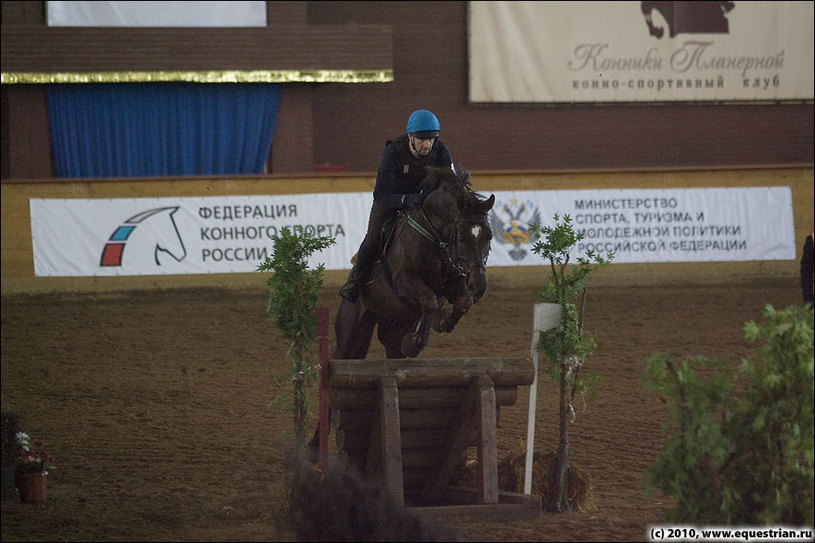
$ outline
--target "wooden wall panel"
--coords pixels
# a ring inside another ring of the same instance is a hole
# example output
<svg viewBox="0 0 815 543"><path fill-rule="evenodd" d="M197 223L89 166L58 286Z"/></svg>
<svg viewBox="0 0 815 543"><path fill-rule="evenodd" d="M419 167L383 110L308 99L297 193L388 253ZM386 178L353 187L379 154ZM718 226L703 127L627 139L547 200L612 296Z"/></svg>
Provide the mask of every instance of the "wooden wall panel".
<svg viewBox="0 0 815 543"><path fill-rule="evenodd" d="M425 107L437 113L442 126L441 137L451 149L454 159L471 170L499 169L520 170L768 166L785 164L812 165L815 147L813 103L760 104L756 103L727 104L695 103L592 105L501 105L469 104L468 98L466 2L332 2L310 2L309 17L310 23L365 24L380 21L393 26L394 82L383 85L365 85L363 89L324 85L315 90L315 162L341 165L350 171L375 171L385 139L402 131L412 109ZM343 140L342 133L350 127L358 134L352 141Z"/></svg>
<svg viewBox="0 0 815 543"><path fill-rule="evenodd" d="M305 84L290 84L284 86L281 92L279 110L269 160L267 164L267 172L288 173L310 171L314 168L313 155L313 110L312 105L313 85Z"/></svg>
<svg viewBox="0 0 815 543"><path fill-rule="evenodd" d="M803 103L558 105L503 106L468 103L466 2L377 2L323 1L315 2L268 2L269 23L287 28L281 48L268 49L273 42L264 28L240 38L223 38L220 44L233 43L232 55L212 49L191 58L185 66L267 66L275 59L285 66L294 59L323 59L337 67L352 57L359 67L390 58L395 80L389 83L341 84L286 84L281 101L281 114L269 162L272 173L308 172L328 167L374 176L385 140L402 132L409 113L418 108L430 108L440 117L443 137L458 164L470 170L551 171L578 169L647 169L812 166L815 152L815 118L812 101ZM32 112L21 116L27 121L7 127L3 116L3 163L3 176L34 179L50 169L47 121L40 113L45 107L25 84L9 94L3 84L4 107ZM174 50L173 43L186 51L181 32L158 39L144 60L120 56L142 64L118 64L118 68L180 66L184 56ZM3 38L11 24L32 26L37 16L19 6L27 2L3 2ZM60 66L113 66L111 57L107 53L79 58L75 63L62 54ZM360 37L359 28L386 29L387 47L367 34ZM52 60L30 57L42 67ZM124 42L113 39L110 45L122 48ZM3 71L11 70L4 53ZM201 35L186 34L201 44ZM41 162L32 168L29 160Z"/></svg>
<svg viewBox="0 0 815 543"><path fill-rule="evenodd" d="M3 113L2 124L3 130L2 159L3 179L8 177L29 179L53 177L54 173L51 151L45 87L40 85L12 86L2 86Z"/></svg>
<svg viewBox="0 0 815 543"><path fill-rule="evenodd" d="M0 3L0 22L4 25L45 25L45 2L25 0L19 1L9 1L5 0Z"/></svg>
<svg viewBox="0 0 815 543"><path fill-rule="evenodd" d="M381 70L391 69L390 28L381 25L312 27L308 25L290 25L260 28L154 28L64 27L13 26L4 25L0 39L2 47L4 72L191 71L226 70Z"/></svg>

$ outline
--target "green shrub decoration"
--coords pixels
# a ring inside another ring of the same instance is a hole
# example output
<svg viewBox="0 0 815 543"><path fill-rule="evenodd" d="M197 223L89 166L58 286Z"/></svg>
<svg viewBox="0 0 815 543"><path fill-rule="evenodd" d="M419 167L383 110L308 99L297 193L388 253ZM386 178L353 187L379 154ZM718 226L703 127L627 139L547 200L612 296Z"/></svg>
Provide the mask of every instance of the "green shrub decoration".
<svg viewBox="0 0 815 543"><path fill-rule="evenodd" d="M308 259L316 251L320 251L334 244L335 238L323 236L319 237L300 232L293 232L286 226L273 239L273 254L258 266L258 271L274 272L267 281L267 313L274 324L289 341L288 355L292 362L292 370L288 377L294 385L294 397L293 401L295 437L298 450L302 449L305 442L305 428L308 416L309 401L305 386L314 381L318 373L318 366L314 364L311 349L316 342L317 319L315 312L323 282L324 264L320 264L314 269L308 268Z"/></svg>
<svg viewBox="0 0 815 543"><path fill-rule="evenodd" d="M813 311L796 305L777 311L770 305L765 305L762 314L766 321L762 325L751 321L744 326L745 337L756 344L757 360L743 359L735 373L726 361L699 356L687 357L677 364L666 354L653 354L647 358L643 376L645 388L668 401L670 420L663 428L665 444L653 465L644 472L643 483L650 493L659 491L676 499L676 508L669 513L668 521L714 525L813 525L813 374Z"/></svg>

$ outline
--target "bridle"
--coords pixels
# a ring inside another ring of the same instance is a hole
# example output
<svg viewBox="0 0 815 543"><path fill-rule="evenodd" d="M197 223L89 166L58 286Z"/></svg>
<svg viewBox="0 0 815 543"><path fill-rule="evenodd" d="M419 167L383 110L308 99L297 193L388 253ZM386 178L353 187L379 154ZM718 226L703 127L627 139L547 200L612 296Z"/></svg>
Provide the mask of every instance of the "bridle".
<svg viewBox="0 0 815 543"><path fill-rule="evenodd" d="M404 215L408 224L423 237L431 242L437 247L442 264L451 267L458 277L468 278L471 273L479 268L484 269L486 265L488 254L478 262L467 272L460 262L466 259L454 252L457 245L457 238L458 224L465 223L480 224L481 220L467 219L459 216L454 219L454 227L451 232L450 240L446 241L443 240L427 215L422 205L415 208L419 211L427 224L428 228L424 227L412 217L413 213L405 213Z"/></svg>

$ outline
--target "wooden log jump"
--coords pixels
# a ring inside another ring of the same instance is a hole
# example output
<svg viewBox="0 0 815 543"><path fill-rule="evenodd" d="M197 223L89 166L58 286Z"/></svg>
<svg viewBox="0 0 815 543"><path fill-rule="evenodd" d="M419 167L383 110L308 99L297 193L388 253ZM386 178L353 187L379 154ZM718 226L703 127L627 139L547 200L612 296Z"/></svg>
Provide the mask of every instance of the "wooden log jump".
<svg viewBox="0 0 815 543"><path fill-rule="evenodd" d="M400 505L433 512L496 514L503 516L540 515L541 499L537 496L500 491L498 483L497 456L497 423L500 407L516 403L518 386L529 386L534 381L534 369L530 360L523 358L450 358L446 359L413 359L329 360L323 376L328 379L328 387L321 386L321 396L327 393L337 448L341 458L370 477L380 480L386 493ZM477 447L478 483L476 489L452 488L451 479L464 464L469 447Z"/></svg>

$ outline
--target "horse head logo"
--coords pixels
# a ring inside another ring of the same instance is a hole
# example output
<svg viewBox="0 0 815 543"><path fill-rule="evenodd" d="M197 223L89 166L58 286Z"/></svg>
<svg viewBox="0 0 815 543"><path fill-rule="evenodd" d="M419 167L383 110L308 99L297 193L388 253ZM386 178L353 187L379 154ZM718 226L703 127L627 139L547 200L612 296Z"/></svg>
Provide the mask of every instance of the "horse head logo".
<svg viewBox="0 0 815 543"><path fill-rule="evenodd" d="M664 34L664 27L654 20L654 12L658 13L668 28L670 39L681 33L708 33L729 34L729 23L726 16L735 6L733 1L641 1L641 10L646 22L650 34L660 40Z"/></svg>
<svg viewBox="0 0 815 543"><path fill-rule="evenodd" d="M122 266L125 244L128 243L129 253L146 255L152 253L156 266L161 266L167 255L177 262L182 261L186 256L187 252L173 216L178 210L178 205L147 210L128 219L112 233L102 252L100 266ZM138 226L139 234L131 238Z"/></svg>

